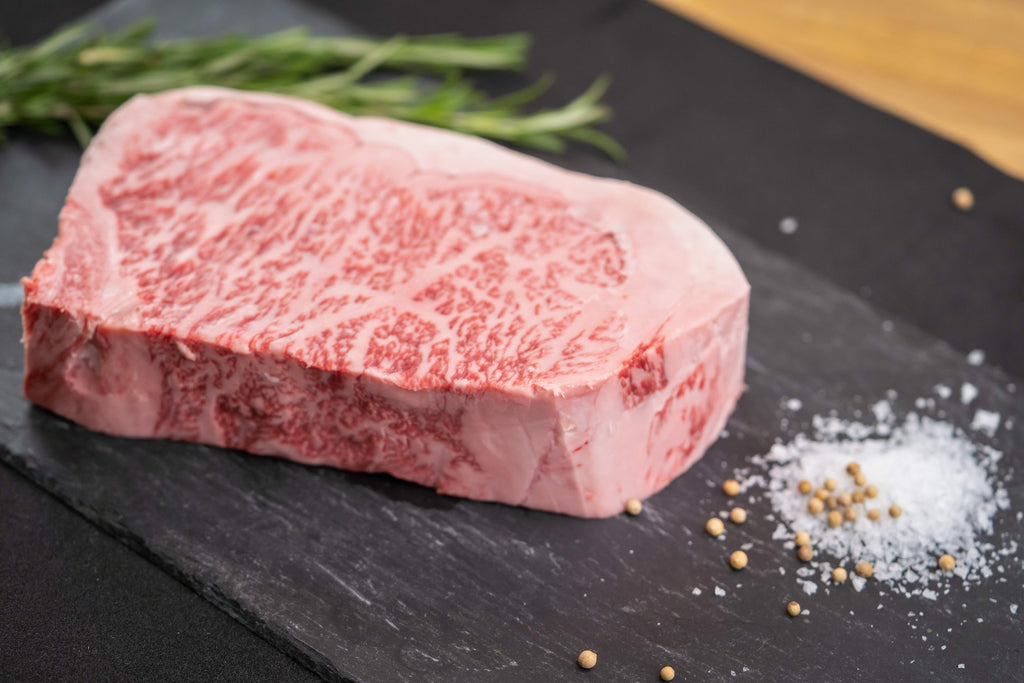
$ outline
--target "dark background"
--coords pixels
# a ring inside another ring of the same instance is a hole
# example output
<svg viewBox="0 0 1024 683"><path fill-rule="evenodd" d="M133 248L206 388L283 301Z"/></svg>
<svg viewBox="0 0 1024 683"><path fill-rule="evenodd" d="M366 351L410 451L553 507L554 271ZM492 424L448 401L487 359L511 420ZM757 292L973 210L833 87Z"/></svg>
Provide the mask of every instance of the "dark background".
<svg viewBox="0 0 1024 683"><path fill-rule="evenodd" d="M990 361L1017 376L1024 375L1024 354L1018 341L1024 331L1024 185L989 168L966 151L845 97L652 6L637 2L495 3L480 17L479 4L449 0L429 3L317 3L337 7L348 19L374 33L460 31L476 34L528 29L537 35L532 74L552 69L561 77L555 96L579 91L595 73L609 72L618 78L609 97L618 117L608 128L632 153L628 166L609 171L655 187L683 186L686 194L674 196L705 219L737 229L865 297L897 319L908 321L964 350L984 348ZM312 680L312 675L183 586L106 535L5 466L0 466L0 677L21 680L255 679ZM17 44L35 40L100 2L0 3L0 39ZM593 23L595 44L570 46L560 39L560 28L577 22ZM975 212L960 215L949 207L948 193L958 185L972 186L978 203ZM784 216L796 216L800 226L795 236L782 236L777 225Z"/></svg>

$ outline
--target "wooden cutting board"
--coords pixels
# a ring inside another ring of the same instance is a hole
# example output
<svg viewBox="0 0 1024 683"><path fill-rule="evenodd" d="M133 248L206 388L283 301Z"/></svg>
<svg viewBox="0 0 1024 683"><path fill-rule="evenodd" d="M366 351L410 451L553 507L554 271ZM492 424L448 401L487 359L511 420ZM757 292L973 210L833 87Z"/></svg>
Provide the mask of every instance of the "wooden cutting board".
<svg viewBox="0 0 1024 683"><path fill-rule="evenodd" d="M897 320L892 326L860 298L753 243L709 212L715 227L734 251L753 285L747 391L722 438L693 470L646 503L642 517L589 521L451 498L388 477L350 474L190 444L117 439L90 432L27 404L21 394L20 321L15 307L0 307L0 457L275 644L326 677L348 680L555 680L579 674L594 680L653 680L662 665L673 664L682 679L830 677L870 669L894 677L1015 677L1020 666L1005 653L1020 645L1024 629L1007 605L1020 601L1024 572L1018 557L1007 563L1005 581L966 592L957 584L939 602L899 597L878 586L815 595L810 617L790 621L781 608L787 600L802 596L792 574L797 560L770 536L776 525L764 500L747 502L751 521L729 534L730 547L750 543L750 567L740 574L728 570L722 546L703 535L703 522L726 505L717 484L753 455L809 427L809 415L835 410L845 417L894 391L896 412L904 414L937 383L975 383L981 396L969 409L954 400L941 406L948 419L967 429L976 406L1016 419L988 442L1007 452L1004 468L1020 467L1024 403L1006 387L1013 380L992 367L971 367L951 347ZM0 242L0 280L9 282L28 271L55 234L54 218L78 160L74 148L21 138L0 152ZM223 4L184 3L157 11L166 34L270 29L311 22L324 31L341 26L307 8L278 0L238 14ZM1024 544L1024 533L1014 521L1024 485L1007 481L1013 507L997 519L998 535ZM109 8L103 19L121 23L158 6L132 1ZM632 175L586 154L565 159L579 170ZM574 668L575 656L586 647L600 653L599 667L585 674ZM796 417L782 408L783 399L796 396L804 403ZM925 614L913 630L905 618L908 610Z"/></svg>

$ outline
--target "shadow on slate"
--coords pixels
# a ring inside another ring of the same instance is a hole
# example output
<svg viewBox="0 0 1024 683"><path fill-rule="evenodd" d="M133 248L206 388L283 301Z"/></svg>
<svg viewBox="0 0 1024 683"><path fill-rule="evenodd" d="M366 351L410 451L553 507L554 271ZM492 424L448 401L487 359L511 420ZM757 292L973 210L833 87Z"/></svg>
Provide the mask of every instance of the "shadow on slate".
<svg viewBox="0 0 1024 683"><path fill-rule="evenodd" d="M801 397L806 416L835 409L847 417L895 389L901 414L937 383L973 382L980 389L978 406L1016 417L1013 430L1002 429L992 443L1008 453L1003 467L1019 467L1024 404L1005 389L1009 378L993 367L967 367L959 352L906 324L883 333L882 317L861 300L730 230L727 218L742 207L719 206L693 189L675 194L709 218L737 255L753 285L747 391L722 438L692 471L649 501L641 518L587 521L502 506L446 498L388 477L357 475L189 444L118 439L89 432L28 404L21 395L21 355L15 312L3 311L0 341L0 449L3 459L324 677L357 680L549 680L586 674L589 680L633 680L653 677L663 664L672 664L683 678L831 678L839 672L953 678L962 662L972 677L1012 677L1024 629L1006 605L1018 600L1024 569L1016 557L1004 567L1007 583L994 582L967 592L957 584L937 602L894 596L872 583L863 592L818 590L809 619L789 620L781 607L798 592L793 575L797 563L771 536L766 502L753 502L748 524L730 531L726 546L702 534L703 521L725 505L716 483L748 458L809 425L796 420L780 429L782 398ZM31 264L52 237L53 197L23 197L0 187L3 204L21 207L22 223L3 222L3 235L19 252L3 262ZM34 163L39 186L65 185L75 163L70 154L44 164L25 142L0 154L0 168L11 174ZM627 5L601 8L579 31L607 35L608 11L627 28L644 18L656 37L667 14ZM580 154L562 160L575 168L632 177L671 190L670 168L620 169ZM1021 542L1024 535L1013 519L1023 492L1020 482L1007 483L1014 508L997 519L997 534ZM477 32L537 27L502 4ZM726 550L751 542L749 569L735 574L725 566ZM583 674L572 663L584 647L600 653L599 668ZM359 5L352 18L378 33L417 28L370 21ZM973 412L956 402L942 405L949 419L966 428ZM928 642L905 622L908 610L925 612ZM601 65L596 57L568 70L570 86ZM554 26L580 4L546 3ZM438 5L450 29L464 29L451 9ZM143 11L137 3L122 3L118 21ZM650 128L668 113L652 104ZM441 19L426 19L417 32L435 30ZM291 5L278 4L277 20L288 18ZM239 27L210 23L210 31ZM252 31L274 27L250 23Z"/></svg>

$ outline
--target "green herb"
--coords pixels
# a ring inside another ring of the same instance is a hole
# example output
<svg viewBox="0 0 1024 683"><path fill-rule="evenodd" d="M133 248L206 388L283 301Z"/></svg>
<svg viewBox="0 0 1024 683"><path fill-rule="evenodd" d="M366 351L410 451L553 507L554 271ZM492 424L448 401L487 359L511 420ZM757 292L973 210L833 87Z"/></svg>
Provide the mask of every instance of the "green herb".
<svg viewBox="0 0 1024 683"><path fill-rule="evenodd" d="M491 98L464 76L467 71L515 71L524 68L531 38L524 33L477 38L444 35L382 39L346 36L312 36L302 27L263 36L237 36L165 41L152 40L153 22L143 22L109 35L86 23L73 25L30 47L0 48L0 143L9 128L24 127L55 135L68 127L84 146L88 142L93 128L131 95L201 84L272 92L306 98L352 114L385 116L437 126L514 144L556 152L564 150L570 139L593 145L616 159L625 158L621 146L594 126L610 119L610 109L600 101L609 83L603 76L571 103L556 109L526 110L552 84L550 76L506 97Z"/></svg>

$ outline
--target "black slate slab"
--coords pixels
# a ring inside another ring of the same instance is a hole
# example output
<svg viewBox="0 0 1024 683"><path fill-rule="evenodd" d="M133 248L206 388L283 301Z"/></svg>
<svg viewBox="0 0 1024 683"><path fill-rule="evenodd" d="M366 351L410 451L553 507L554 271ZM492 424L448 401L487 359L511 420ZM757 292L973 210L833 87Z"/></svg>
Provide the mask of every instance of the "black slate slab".
<svg viewBox="0 0 1024 683"><path fill-rule="evenodd" d="M1005 390L1010 379L992 368L969 368L951 348L897 321L893 332L882 332L882 317L853 296L765 251L716 221L754 284L748 392L729 426L730 438L720 441L697 469L648 502L643 518L590 522L452 499L391 479L312 469L205 447L121 440L95 435L27 405L20 396L20 327L14 309L0 309L0 437L5 459L267 637L325 675L365 680L463 679L486 673L504 680L543 680L580 674L601 680L649 680L665 662L687 677L833 677L834 671L884 671L895 677L1017 676L1022 625L1006 608L1020 597L1024 575L1018 560L1008 569L1010 582L955 594L941 603L878 596L876 587L818 598L809 621L788 621L777 607L798 589L775 570L796 565L781 546L766 541L775 525L757 521L768 510L752 504L752 519L730 542L753 542L751 569L736 575L725 569L723 549L700 534L701 523L724 502L704 481L715 481L787 432L779 428L781 397L800 396L807 414L836 408L846 415L894 388L905 401L929 392L934 383L970 380L982 390L978 405L1021 419L1022 401ZM0 156L0 200L19 220L0 223L2 282L24 273L53 236L52 219L76 159L72 147L31 143L9 147ZM1008 452L1007 468L1019 463L1020 428L999 432L995 444ZM934 636L924 643L902 617L908 610L925 611ZM571 661L584 646L600 652L600 667L586 674L576 672ZM1000 519L998 532L1021 540L1011 512ZM955 403L946 407L951 419L966 427L970 411ZM604 163L578 156L577 165L604 171ZM1016 510L1022 486L1009 483ZM726 597L713 597L714 586L726 588Z"/></svg>

